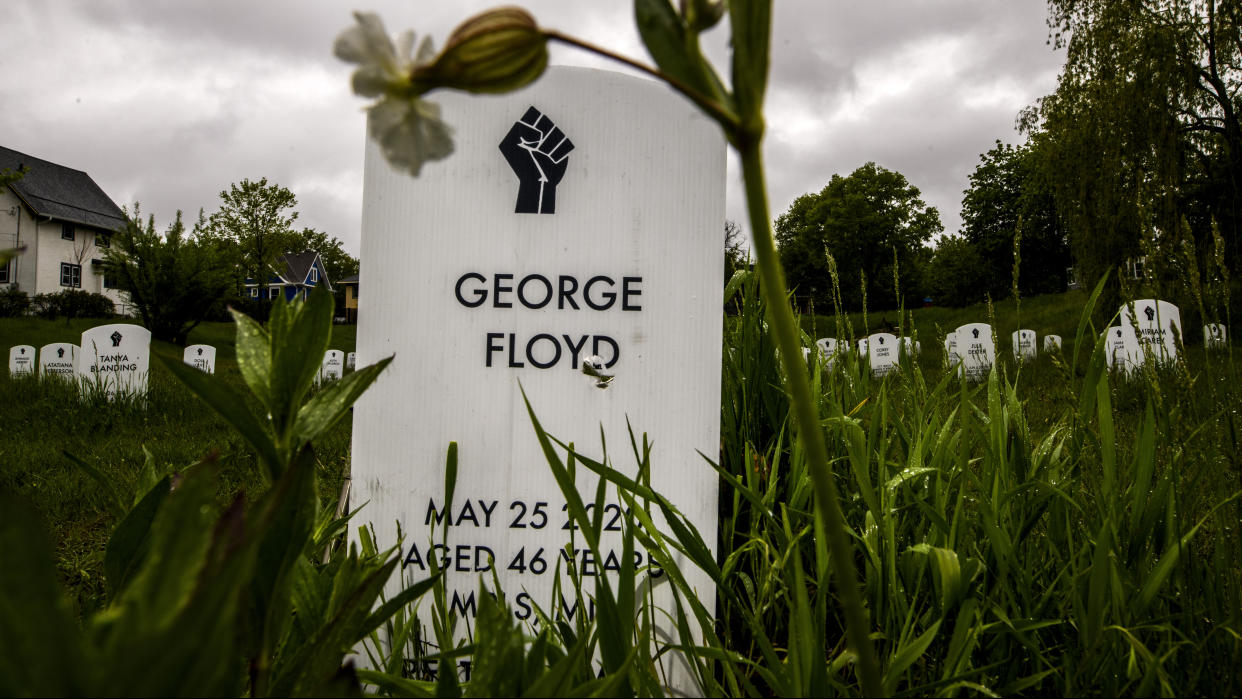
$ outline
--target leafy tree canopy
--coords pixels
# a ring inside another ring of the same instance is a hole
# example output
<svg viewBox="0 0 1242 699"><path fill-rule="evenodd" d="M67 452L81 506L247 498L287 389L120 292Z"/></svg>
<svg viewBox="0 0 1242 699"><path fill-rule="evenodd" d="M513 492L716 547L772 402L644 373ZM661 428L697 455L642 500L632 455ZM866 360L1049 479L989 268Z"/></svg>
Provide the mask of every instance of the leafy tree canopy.
<svg viewBox="0 0 1242 699"><path fill-rule="evenodd" d="M271 266L279 256L299 246L293 224L298 215L296 211L297 199L291 191L277 184L269 184L265 177L257 181L245 179L219 194L220 208L201 223L200 236L218 243L228 243L220 247L233 250L236 262L244 277L257 280L261 289L265 289L270 279Z"/></svg>
<svg viewBox="0 0 1242 699"><path fill-rule="evenodd" d="M135 205L133 215L128 217L126 226L113 235L111 245L105 252L104 268L106 277L128 295L130 303L136 308L144 326L158 339L184 345L189 332L199 323L218 309L235 289L235 273L231 259L210 242L186 235L180 211L163 236L156 232L153 216L142 222L139 207Z"/></svg>
<svg viewBox="0 0 1242 699"><path fill-rule="evenodd" d="M979 301L988 293L994 298L1002 298L1012 293L1015 241L1020 234L1019 289L1024 295L1064 291L1069 263L1066 234L1058 219L1050 185L1038 167L1037 157L1038 140L1017 146L1002 143L998 140L993 148L981 156L981 162L970 176L970 187L964 193L962 208L962 235L965 242L972 246L982 267L966 277L980 284L977 288L966 289L958 279L952 286L966 293L970 300L960 299L964 303ZM962 251L956 242L947 249ZM959 299L942 299L949 304ZM937 257L943 256L938 245Z"/></svg>
<svg viewBox="0 0 1242 699"><path fill-rule="evenodd" d="M920 298L922 270L931 252L925 244L943 229L937 209L925 205L918 188L910 184L903 175L868 162L846 177L835 175L820 193L799 196L776 222L775 231L782 263L791 288L799 299L811 298L820 308L831 309L832 284L827 257L830 253L836 261L842 305L848 310L862 308L864 277L867 307L877 309L897 307L894 263L905 302Z"/></svg>
<svg viewBox="0 0 1242 699"><path fill-rule="evenodd" d="M1025 128L1043 128L1048 146L1041 156L1041 168L1052 177L1057 206L1067 224L1081 279L1092 280L1130 258L1149 252L1149 262L1160 263L1176 245L1183 216L1189 221L1189 232L1201 241L1209 238L1213 219L1218 221L1234 267L1241 259L1238 237L1242 214L1242 121L1242 3L1211 0L1048 0L1054 43L1066 49L1066 63L1056 91L1024 116Z"/></svg>

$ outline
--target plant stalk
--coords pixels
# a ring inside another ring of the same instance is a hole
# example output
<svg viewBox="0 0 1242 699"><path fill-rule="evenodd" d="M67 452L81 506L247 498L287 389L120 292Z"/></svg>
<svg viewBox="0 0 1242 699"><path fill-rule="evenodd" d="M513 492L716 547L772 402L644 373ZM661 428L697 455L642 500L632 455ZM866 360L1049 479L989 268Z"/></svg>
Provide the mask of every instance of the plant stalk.
<svg viewBox="0 0 1242 699"><path fill-rule="evenodd" d="M797 328L787 297L787 287L777 253L771 229L761 149L761 136L748 135L738 139L755 254L760 276L762 289L785 372L799 434L803 441L818 505L817 516L823 516L823 529L826 533L837 594L846 620L847 639L857 656L863 695L883 696L883 685L878 663L868 635L869 624L859 590L857 572L836 485L828 465L828 455L817 409L811 393L809 376L803 357Z"/></svg>

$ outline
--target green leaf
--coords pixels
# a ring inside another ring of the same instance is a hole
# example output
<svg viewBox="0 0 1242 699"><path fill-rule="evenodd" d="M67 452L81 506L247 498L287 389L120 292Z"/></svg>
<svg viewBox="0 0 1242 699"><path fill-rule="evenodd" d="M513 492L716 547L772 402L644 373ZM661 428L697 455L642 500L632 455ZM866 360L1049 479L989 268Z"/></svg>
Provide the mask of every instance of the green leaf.
<svg viewBox="0 0 1242 699"><path fill-rule="evenodd" d="M330 341L333 304L332 295L322 287L317 287L308 300L291 304L277 303L269 325L272 342L271 404L272 420L278 439L286 435L301 404L319 372Z"/></svg>
<svg viewBox="0 0 1242 699"><path fill-rule="evenodd" d="M104 570L109 587L114 598L122 591L143 560L149 548L152 525L159 509L170 493L171 477L167 476L155 484L117 525L108 541L104 559Z"/></svg>
<svg viewBox="0 0 1242 699"><path fill-rule="evenodd" d="M893 694L901 675L920 658L924 655L934 639L942 622L938 620L921 635L917 638L899 648L893 657L884 678L884 687L887 694Z"/></svg>
<svg viewBox="0 0 1242 699"><path fill-rule="evenodd" d="M661 71L708 97L714 96L711 85L705 78L705 62L700 54L690 52L687 48L689 30L668 0L635 0L634 6L636 23L641 37L652 58Z"/></svg>
<svg viewBox="0 0 1242 699"><path fill-rule="evenodd" d="M734 94L738 111L743 123L749 126L757 122L762 127L762 112L768 72L771 13L771 0L728 0L733 49L732 80Z"/></svg>
<svg viewBox="0 0 1242 699"><path fill-rule="evenodd" d="M0 491L0 549L3 553L3 562L0 566L0 649L0 696L82 696L96 693L87 681L92 670L80 630L62 594L53 560L51 543L38 523L40 517L30 506L11 494Z"/></svg>
<svg viewBox="0 0 1242 699"><path fill-rule="evenodd" d="M266 330L258 323L240 312L230 309L236 325L236 358L240 372L252 392L270 413L273 409L271 386L271 375L272 363L271 338Z"/></svg>
<svg viewBox="0 0 1242 699"><path fill-rule="evenodd" d="M243 398L231 390L222 378L207 374L176 359L157 355L160 361L183 383L234 427L249 444L268 468L271 479L278 477L283 464L277 453L275 445L265 423L253 414Z"/></svg>
<svg viewBox="0 0 1242 699"><path fill-rule="evenodd" d="M434 683L408 679L387 673L368 670L358 670L357 674L360 679L381 689L393 696L397 697L430 698L436 696Z"/></svg>
<svg viewBox="0 0 1242 699"><path fill-rule="evenodd" d="M362 636L369 634L391 618L401 609L419 599L434 587L439 578L443 575L444 571L440 571L433 576L407 587L372 613L368 618L362 628Z"/></svg>
<svg viewBox="0 0 1242 699"><path fill-rule="evenodd" d="M115 517L119 518L125 516L126 504L116 489L112 479L106 476L96 468L82 459L67 451L63 451L64 456L81 470L97 484L105 508Z"/></svg>
<svg viewBox="0 0 1242 699"><path fill-rule="evenodd" d="M327 386L302 406L298 413L294 431L297 446L310 442L330 428L347 413L356 401L378 377L381 372L392 362L392 356L377 363L358 370Z"/></svg>

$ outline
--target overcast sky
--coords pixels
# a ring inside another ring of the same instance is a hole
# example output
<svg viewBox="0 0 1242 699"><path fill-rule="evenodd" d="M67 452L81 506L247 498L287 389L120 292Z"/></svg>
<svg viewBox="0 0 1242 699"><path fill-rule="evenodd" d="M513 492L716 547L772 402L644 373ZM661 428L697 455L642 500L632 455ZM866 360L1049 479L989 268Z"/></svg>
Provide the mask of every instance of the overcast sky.
<svg viewBox="0 0 1242 699"><path fill-rule="evenodd" d="M434 37L438 47L461 19L498 3L479 0L367 0L366 4L280 0L7 0L0 54L0 145L89 173L118 204L138 202L164 226L179 208L191 222L201 207L211 214L229 183L265 177L292 190L298 198L299 225L317 228L341 239L353 255L359 251L365 102L348 91L349 66L332 57L332 40L352 22L351 10L377 10L393 35L408 28ZM1046 4L1038 0L775 0L766 154L773 217L783 213L796 196L821 190L834 174L847 174L868 161L904 174L939 211L947 233L959 229L961 196L980 157L996 141L1021 142L1014 123L1019 111L1052 90L1065 56L1047 45ZM647 61L626 0L530 0L524 4L541 24ZM746 219L739 175L731 156L726 216L742 224ZM726 77L727 23L706 35L707 50ZM551 63L616 68L574 49L554 47Z"/></svg>

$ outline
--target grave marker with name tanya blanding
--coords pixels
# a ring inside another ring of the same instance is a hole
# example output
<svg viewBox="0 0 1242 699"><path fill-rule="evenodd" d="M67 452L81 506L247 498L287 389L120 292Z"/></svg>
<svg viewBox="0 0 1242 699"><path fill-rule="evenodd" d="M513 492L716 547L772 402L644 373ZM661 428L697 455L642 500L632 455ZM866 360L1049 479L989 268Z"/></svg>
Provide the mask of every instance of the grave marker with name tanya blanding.
<svg viewBox="0 0 1242 699"><path fill-rule="evenodd" d="M550 67L538 83L504 96L437 95L445 120L453 125L457 150L449 160L425 166L417 180L388 166L373 141L367 140L361 256L370 302L357 330L358 361L365 365L394 354L395 360L354 409L352 501L369 503L359 516L373 524L381 546L396 545L398 522L404 535L401 572L407 585L428 576L432 556L447 568L449 609L469 622L477 610L481 574L486 588L497 573L517 619L534 624L536 604L559 620L594 614L590 598L577 599L563 574L571 561L583 575L616 575L624 565L660 584L668 579L640 550L630 561L621 556L622 501L608 488L600 561L583 548L581 536L568 552L573 527L566 504L532 426L525 399L546 430L595 460L604 458L600 436L606 437L612 467L633 478L639 467L629 449L631 425L640 446L649 432L652 487L670 499L714 547L717 518L717 477L700 455L718 453L723 281L721 228L724 219L725 145L715 124L659 83L593 69ZM678 564L707 610L715 607L715 589L706 576L678 555ZM449 442L457 442L458 472L452 509L445 509L443 471ZM683 660L671 652L660 660L681 693L697 691ZM579 465L575 483L586 502L594 501L597 477ZM654 602L672 616L677 608L667 583L653 586ZM557 569L562 571L560 596L552 599ZM458 674L468 673L468 659L460 660Z"/></svg>
<svg viewBox="0 0 1242 699"><path fill-rule="evenodd" d="M77 375L83 390L101 392L109 398L143 396L147 393L151 334L145 327L129 324L110 324L94 327L82 333Z"/></svg>

